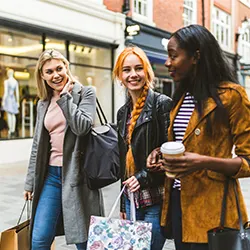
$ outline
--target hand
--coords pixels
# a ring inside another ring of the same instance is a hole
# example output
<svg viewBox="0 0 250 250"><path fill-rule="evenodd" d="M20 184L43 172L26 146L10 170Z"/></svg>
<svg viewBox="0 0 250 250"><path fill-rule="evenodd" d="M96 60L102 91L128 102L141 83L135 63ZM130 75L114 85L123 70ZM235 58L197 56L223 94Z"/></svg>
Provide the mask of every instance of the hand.
<svg viewBox="0 0 250 250"><path fill-rule="evenodd" d="M33 195L31 191L24 191L23 193L25 201L26 200L32 200L33 199Z"/></svg>
<svg viewBox="0 0 250 250"><path fill-rule="evenodd" d="M127 185L127 187L130 191L131 192L136 192L140 187L140 185L136 177L134 176L131 177L127 179L127 180L122 183L125 185Z"/></svg>
<svg viewBox="0 0 250 250"><path fill-rule="evenodd" d="M162 168L169 173L173 174L177 174L177 177L183 176L187 174L191 173L200 169L203 169L203 165L202 163L205 156L194 153L186 152L185 151L184 156L176 157L164 157L164 159L160 160L162 163Z"/></svg>
<svg viewBox="0 0 250 250"><path fill-rule="evenodd" d="M126 213L124 212L120 212L120 219L122 219L126 220Z"/></svg>
<svg viewBox="0 0 250 250"><path fill-rule="evenodd" d="M147 158L147 167L149 171L155 172L162 171L161 166L162 168L162 162L158 161L162 158L162 155L160 149L161 148L157 148L155 149L151 152Z"/></svg>
<svg viewBox="0 0 250 250"><path fill-rule="evenodd" d="M65 85L63 89L60 93L60 95L68 92L69 94L72 90L74 85L74 82L73 81L69 79L69 80Z"/></svg>

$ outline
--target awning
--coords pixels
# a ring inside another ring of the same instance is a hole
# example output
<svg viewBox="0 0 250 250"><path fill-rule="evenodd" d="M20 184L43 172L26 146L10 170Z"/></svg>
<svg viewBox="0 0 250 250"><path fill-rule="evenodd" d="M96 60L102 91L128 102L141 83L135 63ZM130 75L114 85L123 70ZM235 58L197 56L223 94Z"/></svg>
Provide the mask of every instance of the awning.
<svg viewBox="0 0 250 250"><path fill-rule="evenodd" d="M152 51L144 50L150 61L152 63L164 64L166 62L167 58L167 52L161 53Z"/></svg>

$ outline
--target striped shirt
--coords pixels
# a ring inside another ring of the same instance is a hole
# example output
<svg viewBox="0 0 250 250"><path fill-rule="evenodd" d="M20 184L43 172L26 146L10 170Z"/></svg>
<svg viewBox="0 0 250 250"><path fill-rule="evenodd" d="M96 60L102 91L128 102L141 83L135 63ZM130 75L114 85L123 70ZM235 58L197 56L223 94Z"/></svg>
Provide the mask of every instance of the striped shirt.
<svg viewBox="0 0 250 250"><path fill-rule="evenodd" d="M190 95L191 94L187 92L185 96L182 104L174 120L173 129L175 140L177 142L182 142L187 127L191 116L195 107L195 102L194 97ZM173 186L173 188L177 188L180 189L181 187L181 183L179 179L175 179Z"/></svg>

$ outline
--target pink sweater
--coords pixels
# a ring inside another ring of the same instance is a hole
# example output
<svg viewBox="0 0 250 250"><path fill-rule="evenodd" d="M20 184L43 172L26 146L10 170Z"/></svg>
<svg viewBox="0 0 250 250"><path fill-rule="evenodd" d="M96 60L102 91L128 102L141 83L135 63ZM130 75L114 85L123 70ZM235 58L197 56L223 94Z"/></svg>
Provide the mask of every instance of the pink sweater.
<svg viewBox="0 0 250 250"><path fill-rule="evenodd" d="M49 165L54 166L62 166L63 164L63 149L64 135L66 123L66 120L60 108L57 104L56 101L61 97L58 95L54 95L52 98L45 117L44 124L45 127L49 133L50 137L51 151L49 163Z"/></svg>

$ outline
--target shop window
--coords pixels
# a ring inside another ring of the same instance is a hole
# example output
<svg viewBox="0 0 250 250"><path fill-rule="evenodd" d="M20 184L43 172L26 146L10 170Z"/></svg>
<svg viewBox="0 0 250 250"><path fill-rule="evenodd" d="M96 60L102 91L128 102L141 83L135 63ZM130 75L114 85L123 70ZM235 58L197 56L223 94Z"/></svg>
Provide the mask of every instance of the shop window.
<svg viewBox="0 0 250 250"><path fill-rule="evenodd" d="M98 66L102 67L111 68L111 52L109 49L94 47L87 45L80 44L76 43L72 43L69 45L70 61L72 63L73 63L85 65Z"/></svg>
<svg viewBox="0 0 250 250"><path fill-rule="evenodd" d="M133 19L138 20L136 21L147 23L145 24L150 24L154 25L153 20L153 1L151 0L133 0L133 11L132 15Z"/></svg>
<svg viewBox="0 0 250 250"><path fill-rule="evenodd" d="M5 54L19 56L38 57L39 55L42 51L43 46L42 45L41 37L20 32L15 31L10 29L7 29L0 27L0 54Z"/></svg>
<svg viewBox="0 0 250 250"><path fill-rule="evenodd" d="M184 0L183 9L183 22L184 26L189 26L187 25L193 24L197 22L197 3L196 5L197 0Z"/></svg>
<svg viewBox="0 0 250 250"><path fill-rule="evenodd" d="M45 42L45 49L54 49L58 51L63 55L66 57L66 49L65 42L62 40L57 40L53 38L49 37L46 37Z"/></svg>
<svg viewBox="0 0 250 250"><path fill-rule="evenodd" d="M212 31L214 35L218 41L220 45L224 50L231 51L232 47L231 42L231 16L225 12L215 7L213 8L212 21Z"/></svg>
<svg viewBox="0 0 250 250"><path fill-rule="evenodd" d="M35 121L36 112L37 94L34 75L35 67L37 59L26 58L14 56L0 55L0 108L1 112L0 117L0 139L20 138L31 137L33 136Z"/></svg>
<svg viewBox="0 0 250 250"><path fill-rule="evenodd" d="M72 73L77 80L82 84L85 86L92 86L96 92L96 94L106 115L108 120L111 121L112 115L112 109L111 104L112 96L111 91L112 85L111 87L112 82L111 75L111 69L99 69L91 67L85 67L77 65L71 64L70 68ZM97 116L96 118L96 122L98 122Z"/></svg>

